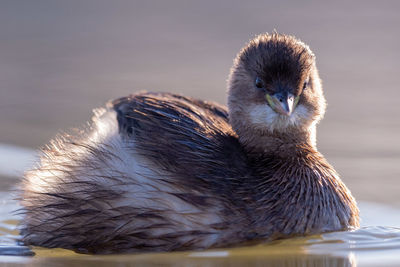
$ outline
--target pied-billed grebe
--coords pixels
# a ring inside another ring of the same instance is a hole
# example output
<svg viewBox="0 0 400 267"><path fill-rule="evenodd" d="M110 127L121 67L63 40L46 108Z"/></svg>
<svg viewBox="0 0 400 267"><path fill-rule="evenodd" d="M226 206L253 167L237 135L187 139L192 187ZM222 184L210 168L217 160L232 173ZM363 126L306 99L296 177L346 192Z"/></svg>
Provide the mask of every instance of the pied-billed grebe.
<svg viewBox="0 0 400 267"><path fill-rule="evenodd" d="M21 230L24 243L38 246L66 248L85 253L104 253L183 250L227 246L253 240L269 240L299 235L347 229L359 226L358 209L354 199L335 171L316 149L315 129L325 110L325 101L313 54L307 45L291 36L276 33L260 35L248 43L238 54L230 73L228 98L229 110L217 104L168 93L139 93L113 101L104 109L97 110L90 128L73 136L64 135L55 139L44 150L38 167L26 173L21 200L24 212Z"/></svg>

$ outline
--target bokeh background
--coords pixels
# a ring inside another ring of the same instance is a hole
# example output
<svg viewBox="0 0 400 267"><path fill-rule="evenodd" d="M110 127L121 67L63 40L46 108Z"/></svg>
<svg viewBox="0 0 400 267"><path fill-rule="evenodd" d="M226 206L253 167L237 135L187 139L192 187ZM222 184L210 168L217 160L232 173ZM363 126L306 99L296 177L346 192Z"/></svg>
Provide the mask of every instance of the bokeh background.
<svg viewBox="0 0 400 267"><path fill-rule="evenodd" d="M400 120L400 73L399 69L400 55L400 1L394 1L253 1L163 1L39 0L33 1L1 0L0 8L0 143L35 149L43 145L59 131L83 125L91 116L91 110L111 99L129 94L139 90L168 91L226 103L226 79L234 57L241 47L256 34L276 30L282 33L293 34L308 44L317 56L317 62L328 102L327 114L318 129L318 147L339 172L358 200L381 202L400 207L400 144L399 140ZM0 178L0 188L15 181L3 174ZM3 166L11 164L16 159L3 154Z"/></svg>

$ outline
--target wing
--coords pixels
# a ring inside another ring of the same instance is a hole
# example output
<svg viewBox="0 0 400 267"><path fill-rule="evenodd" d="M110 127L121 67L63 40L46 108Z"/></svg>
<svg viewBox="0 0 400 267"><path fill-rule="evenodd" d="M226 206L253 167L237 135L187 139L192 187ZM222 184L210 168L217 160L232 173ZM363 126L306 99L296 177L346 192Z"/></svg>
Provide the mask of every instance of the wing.
<svg viewBox="0 0 400 267"><path fill-rule="evenodd" d="M132 142L138 152L169 173L182 184L204 186L208 188L217 188L231 191L235 185L247 174L246 158L244 153L235 133L228 122L228 114L226 108L217 104L193 99L178 95L162 93L143 93L115 100L112 105L117 114L120 133L127 142Z"/></svg>
<svg viewBox="0 0 400 267"><path fill-rule="evenodd" d="M249 225L244 198L237 195L241 188L239 184L246 172L246 159L236 136L228 122L226 109L218 105L170 94L159 94L143 93L119 99L110 104L117 114L119 132L123 142L115 134L115 112L97 111L95 122L87 132L80 132L76 137L64 136L55 140L44 153L39 166L25 175L22 204L25 214L21 229L24 242L40 246L69 248L80 252L102 253L136 251L152 251L203 248L247 239L239 225ZM126 157L126 149L132 151L132 157ZM144 155L138 158L136 154Z"/></svg>

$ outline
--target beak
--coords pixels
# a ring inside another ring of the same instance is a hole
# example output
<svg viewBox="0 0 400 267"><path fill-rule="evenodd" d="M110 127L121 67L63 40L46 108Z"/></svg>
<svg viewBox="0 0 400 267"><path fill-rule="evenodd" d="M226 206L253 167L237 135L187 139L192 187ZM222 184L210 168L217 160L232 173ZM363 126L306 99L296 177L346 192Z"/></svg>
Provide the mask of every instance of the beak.
<svg viewBox="0 0 400 267"><path fill-rule="evenodd" d="M282 115L286 115L287 116L291 115L298 101L298 97L295 98L293 94L285 92L279 92L281 93L276 93L273 95L266 94L266 97L269 104L274 111Z"/></svg>

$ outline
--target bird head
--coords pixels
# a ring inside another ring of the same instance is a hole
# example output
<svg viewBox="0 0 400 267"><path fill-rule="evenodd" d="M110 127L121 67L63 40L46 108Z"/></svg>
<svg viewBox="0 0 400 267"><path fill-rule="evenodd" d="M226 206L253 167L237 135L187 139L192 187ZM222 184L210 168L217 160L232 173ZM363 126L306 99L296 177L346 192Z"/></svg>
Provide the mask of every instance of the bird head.
<svg viewBox="0 0 400 267"><path fill-rule="evenodd" d="M292 36L274 33L272 34L261 34L249 42L238 54L231 69L228 84L228 102L231 124L239 136L248 134L253 135L255 131L261 134L286 134L302 132L310 132L324 115L326 105L317 68L315 62L315 56L306 44Z"/></svg>

